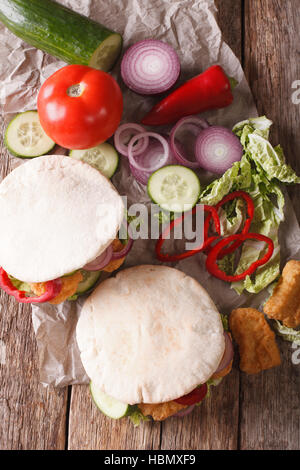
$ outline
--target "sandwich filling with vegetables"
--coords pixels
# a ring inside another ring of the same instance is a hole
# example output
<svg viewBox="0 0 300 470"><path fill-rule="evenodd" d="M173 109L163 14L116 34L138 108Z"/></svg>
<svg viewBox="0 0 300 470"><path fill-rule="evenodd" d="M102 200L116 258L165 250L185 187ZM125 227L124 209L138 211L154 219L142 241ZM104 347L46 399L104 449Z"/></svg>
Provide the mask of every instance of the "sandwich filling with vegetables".
<svg viewBox="0 0 300 470"><path fill-rule="evenodd" d="M22 303L39 302L48 302L57 304L87 292L99 281L102 271L112 272L120 267L133 242L118 235L123 225L125 211L122 199L110 181L97 170L83 161L61 155L47 155L27 162L13 170L0 184L0 214L5 223L1 228L0 259L0 287Z"/></svg>
<svg viewBox="0 0 300 470"><path fill-rule="evenodd" d="M85 302L77 326L76 335L83 365L91 381L90 387L93 398L96 404L104 414L115 419L129 416L135 424L151 416L155 420L163 420L170 416L186 414L204 399L208 392L210 385L214 385L230 372L233 358L233 349L230 335L224 329L221 316L209 295L197 281L176 269L159 265L143 265L122 270L114 277L107 279L99 285Z"/></svg>

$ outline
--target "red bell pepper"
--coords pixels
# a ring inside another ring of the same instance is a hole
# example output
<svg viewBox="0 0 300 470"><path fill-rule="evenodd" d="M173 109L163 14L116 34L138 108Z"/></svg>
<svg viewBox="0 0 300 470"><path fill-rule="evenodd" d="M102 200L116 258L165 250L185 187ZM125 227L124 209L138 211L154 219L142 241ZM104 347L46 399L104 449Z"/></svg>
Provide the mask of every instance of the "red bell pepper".
<svg viewBox="0 0 300 470"><path fill-rule="evenodd" d="M211 244L214 241L219 237L215 236L208 237L208 224L204 223L204 240L201 246L192 250L189 250L179 254L170 255L161 253L161 249L167 237L170 233L173 228L182 222L185 216L185 212L183 215L173 220L160 236L160 237L156 245L156 253L157 257L160 261L169 262L175 262L192 256L207 249ZM214 207L204 205L203 207L204 211L209 213L209 218L210 216L213 218L216 232L220 235L221 231L220 222L217 211ZM197 205L192 211L192 214L195 214L198 209Z"/></svg>
<svg viewBox="0 0 300 470"><path fill-rule="evenodd" d="M174 400L177 403L183 405L191 406L192 405L200 402L206 397L208 390L207 384L206 383L198 387L188 394L179 398Z"/></svg>
<svg viewBox="0 0 300 470"><path fill-rule="evenodd" d="M251 197L247 192L243 191L235 191L225 196L219 203L214 206L217 211L221 207L228 202L237 198L242 198L246 202L247 208L247 216L242 232L240 232L244 234L249 232L250 228L254 215L255 208L254 203ZM237 240L228 247L223 249L218 255L218 259L222 258L226 255L231 253L235 251L243 242L242 240ZM212 215L209 214L205 222L208 226Z"/></svg>
<svg viewBox="0 0 300 470"><path fill-rule="evenodd" d="M17 289L12 283L6 271L1 267L0 270L0 287L8 294L13 296L18 302L23 303L38 303L47 302L51 300L59 294L62 286L61 279L56 279L45 283L46 288L45 293L40 296L26 297L26 293Z"/></svg>
<svg viewBox="0 0 300 470"><path fill-rule="evenodd" d="M266 264L272 256L274 249L274 245L273 240L263 235L255 233L239 233L241 234L232 235L225 238L218 242L209 252L206 261L206 267L209 272L215 277L224 281L229 282L233 282L240 281L253 274L259 266ZM264 242L268 245L268 249L265 255L260 259L252 263L244 272L237 275L228 275L218 267L217 260L220 258L220 254L228 244L234 243L238 241L241 243L248 239L258 240Z"/></svg>
<svg viewBox="0 0 300 470"><path fill-rule="evenodd" d="M233 95L231 89L231 84L230 80L226 75L222 67L216 65L209 68L204 72L186 82L153 107L147 115L142 120L143 125L160 125L174 123L183 117L204 112L208 110L224 108L230 105L233 101Z"/></svg>

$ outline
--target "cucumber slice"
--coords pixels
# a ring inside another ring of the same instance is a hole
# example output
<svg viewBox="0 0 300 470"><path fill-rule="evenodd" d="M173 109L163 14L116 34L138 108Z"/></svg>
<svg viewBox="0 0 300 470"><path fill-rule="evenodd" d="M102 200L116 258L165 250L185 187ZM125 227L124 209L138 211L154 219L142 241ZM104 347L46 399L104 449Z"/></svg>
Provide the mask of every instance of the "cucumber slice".
<svg viewBox="0 0 300 470"><path fill-rule="evenodd" d="M201 187L199 179L193 170L183 166L177 165L170 165L162 168L153 173L149 178L147 187L150 198L157 204L164 209L171 212L182 212L187 211L193 208L199 200Z"/></svg>
<svg viewBox="0 0 300 470"><path fill-rule="evenodd" d="M55 142L46 135L40 123L37 111L28 111L19 114L14 118L12 120L7 127L4 138L4 142L9 152L15 156L23 158L32 158L40 156L50 152L55 145Z"/></svg>
<svg viewBox="0 0 300 470"><path fill-rule="evenodd" d="M118 166L119 160L118 154L113 146L107 143L103 143L95 147L89 149L77 150L72 150L69 152L69 156L78 160L81 160L89 164L101 172L105 176L108 178L111 178L115 172Z"/></svg>
<svg viewBox="0 0 300 470"><path fill-rule="evenodd" d="M98 408L103 413L107 416L113 419L119 419L126 416L130 411L130 405L121 402L107 395L96 387L93 382L90 382L90 390L93 400Z"/></svg>
<svg viewBox="0 0 300 470"><path fill-rule="evenodd" d="M119 56L122 48L123 40L121 35L117 34L113 34L106 39L105 39L95 51L91 58L89 62L89 66L98 69L105 71L111 70Z"/></svg>
<svg viewBox="0 0 300 470"><path fill-rule="evenodd" d="M83 275L83 280L79 283L77 288L76 295L81 295L89 291L96 283L99 279L102 271L95 271L91 272L83 270L81 270L81 274Z"/></svg>

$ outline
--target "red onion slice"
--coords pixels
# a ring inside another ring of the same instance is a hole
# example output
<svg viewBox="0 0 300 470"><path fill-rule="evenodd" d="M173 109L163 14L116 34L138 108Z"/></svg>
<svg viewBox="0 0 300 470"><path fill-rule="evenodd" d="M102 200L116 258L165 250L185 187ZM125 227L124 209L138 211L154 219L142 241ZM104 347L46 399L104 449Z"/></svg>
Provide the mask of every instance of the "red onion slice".
<svg viewBox="0 0 300 470"><path fill-rule="evenodd" d="M186 416L190 414L194 409L196 405L193 405L189 406L189 407L182 410L181 410L172 416L177 417L181 417L181 418Z"/></svg>
<svg viewBox="0 0 300 470"><path fill-rule="evenodd" d="M168 142L165 138L158 134L153 132L144 132L139 134L138 134L131 139L128 146L128 157L130 165L143 172L150 172L152 173L162 167L165 166L168 160L170 151ZM157 139L161 144L163 148L163 153L158 159L156 154L152 154L152 161L148 156L148 166L143 165L138 163L134 155L133 150L134 144L139 140L146 137L151 137Z"/></svg>
<svg viewBox="0 0 300 470"><path fill-rule="evenodd" d="M127 242L123 249L122 250L117 252L113 252L112 257L113 261L114 260L120 259L126 256L130 251L133 245L133 240L130 233L130 228L128 223L127 220L124 220L121 226L119 233L123 230L126 230L127 238Z"/></svg>
<svg viewBox="0 0 300 470"><path fill-rule="evenodd" d="M129 48L124 55L121 64L121 75L124 82L130 89L137 93L144 95L151 95L161 93L166 91L172 87L178 79L180 72L180 62L177 54L171 46L159 40L144 40L138 42Z"/></svg>
<svg viewBox="0 0 300 470"><path fill-rule="evenodd" d="M128 144L133 136L137 135L137 134L145 132L145 129L141 126L137 124L133 123L129 123L120 125L114 135L114 144L119 153L120 153L124 156L128 157ZM135 156L143 152L147 147L149 143L149 138L145 137L144 139L139 140L136 146L132 151Z"/></svg>
<svg viewBox="0 0 300 470"><path fill-rule="evenodd" d="M211 127L202 131L197 138L195 145L195 155L198 162L201 167L206 170L216 174L222 174L230 168L234 162L240 161L243 155L243 148L239 139L232 131L224 127L218 126L211 126Z"/></svg>
<svg viewBox="0 0 300 470"><path fill-rule="evenodd" d="M133 243L133 239L129 238L126 244L122 250L117 252L113 252L112 257L113 260L115 260L123 258L128 254L132 247Z"/></svg>
<svg viewBox="0 0 300 470"><path fill-rule="evenodd" d="M228 333L224 331L225 345L225 350L221 361L219 365L217 371L216 369L215 374L222 372L223 370L227 368L233 359L234 353L234 351L231 339Z"/></svg>
<svg viewBox="0 0 300 470"><path fill-rule="evenodd" d="M112 258L113 252L113 250L112 245L109 245L105 251L94 260L83 267L84 270L89 271L96 271L100 270L106 266L108 265Z"/></svg>
<svg viewBox="0 0 300 470"><path fill-rule="evenodd" d="M162 145L158 142L151 142L145 152L143 152L138 156L137 161L143 166L147 167L148 161L160 157L162 150ZM132 174L138 182L144 185L147 185L148 180L152 173L152 171L148 171L144 170L142 171L135 168L134 166L130 165L130 169ZM170 147L170 136L162 134L162 136L166 139L169 145L169 156L167 161L164 165L178 164L177 160L174 153ZM184 154L184 149L179 141L175 144L178 145Z"/></svg>
<svg viewBox="0 0 300 470"><path fill-rule="evenodd" d="M179 120L173 128L172 128L170 136L170 143L172 150L178 161L180 163L190 168L196 168L200 167L200 163L196 160L192 161L187 159L178 146L176 140L180 141L178 135L180 130L184 127L194 134L198 136L199 132L200 132L209 127L209 123L205 120L194 116L188 116ZM192 152L194 157L194 149Z"/></svg>

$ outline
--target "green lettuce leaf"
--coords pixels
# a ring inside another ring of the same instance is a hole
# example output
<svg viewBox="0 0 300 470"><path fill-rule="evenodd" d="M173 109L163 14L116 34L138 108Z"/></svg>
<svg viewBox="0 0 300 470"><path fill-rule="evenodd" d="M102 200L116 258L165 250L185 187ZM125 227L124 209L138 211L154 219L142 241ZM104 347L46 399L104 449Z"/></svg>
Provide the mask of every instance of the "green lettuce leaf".
<svg viewBox="0 0 300 470"><path fill-rule="evenodd" d="M248 135L249 142L247 146L247 150L251 155L251 157L257 166L260 166L265 172L269 180L274 179L284 183L300 183L300 177L298 177L290 166L286 164L283 151L280 145L274 148L268 140L259 135L253 133Z"/></svg>
<svg viewBox="0 0 300 470"><path fill-rule="evenodd" d="M285 341L287 341L300 345L300 330L295 330L295 329L284 326L280 321L276 320L275 319L273 325L278 335L282 337Z"/></svg>
<svg viewBox="0 0 300 470"><path fill-rule="evenodd" d="M222 382L223 378L219 378L217 379L210 379L206 382L208 390L207 389L207 394L205 398L209 398L211 395L211 387L217 386ZM197 406L201 404L203 402L200 402Z"/></svg>
<svg viewBox="0 0 300 470"><path fill-rule="evenodd" d="M32 293L32 291L28 283L21 281L11 276L9 276L10 279L12 283L19 291L23 291L28 293Z"/></svg>
<svg viewBox="0 0 300 470"><path fill-rule="evenodd" d="M150 418L143 415L141 411L140 411L138 407L134 407L134 408L131 414L128 416L134 426L134 427L138 427L142 422L145 422L150 420Z"/></svg>

